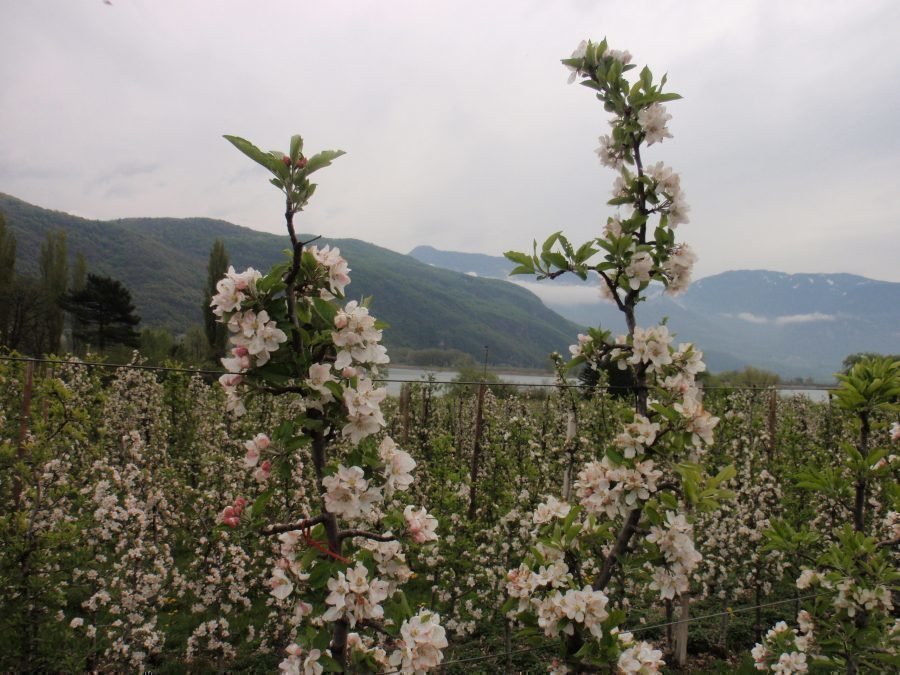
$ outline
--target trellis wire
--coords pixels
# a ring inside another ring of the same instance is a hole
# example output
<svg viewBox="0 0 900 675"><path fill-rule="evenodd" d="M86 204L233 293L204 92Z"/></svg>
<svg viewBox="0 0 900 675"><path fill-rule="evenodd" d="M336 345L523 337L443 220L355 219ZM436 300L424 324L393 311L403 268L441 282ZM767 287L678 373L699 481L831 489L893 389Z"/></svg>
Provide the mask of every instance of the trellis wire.
<svg viewBox="0 0 900 675"><path fill-rule="evenodd" d="M626 629L620 632L634 633L688 623L753 611L759 609L792 603L797 603L804 600L815 598L831 594L827 590L819 593L754 605L685 619ZM537 651L553 649L554 645L547 644L518 650L474 657L468 657L445 661L440 664L442 668L446 666L464 663L471 663L513 656ZM396 675L402 671L394 670L385 672L381 675Z"/></svg>

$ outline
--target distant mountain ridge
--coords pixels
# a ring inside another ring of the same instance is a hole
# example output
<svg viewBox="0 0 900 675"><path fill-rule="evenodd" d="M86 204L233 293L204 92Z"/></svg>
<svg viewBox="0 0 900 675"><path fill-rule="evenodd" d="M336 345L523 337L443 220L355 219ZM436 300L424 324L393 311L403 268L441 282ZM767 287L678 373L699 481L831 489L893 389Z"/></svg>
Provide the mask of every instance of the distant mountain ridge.
<svg viewBox="0 0 900 675"><path fill-rule="evenodd" d="M850 274L792 274L762 270L740 270L726 272L695 281L684 295L673 298L662 293L662 289L651 289L650 297L637 308L640 324L647 325L668 317L670 329L678 335L678 340L693 341L705 352L711 370L726 370L751 365L776 371L787 377L801 376L829 380L847 354L865 351L896 353L900 347L900 283L873 280ZM597 325L623 332L624 322L613 304L601 301L594 289L598 281L594 278L584 285L572 275L565 275L557 280L537 282L524 276L510 278L537 293L553 310L582 325ZM503 275L514 266L500 256L484 256L418 247L409 254L423 261L461 271ZM566 278L575 283L567 287L558 283Z"/></svg>
<svg viewBox="0 0 900 675"><path fill-rule="evenodd" d="M426 264L467 274L493 278L505 278L515 266L514 264L504 258L480 253L467 253L441 250L425 245L421 245L414 248L408 255Z"/></svg>
<svg viewBox="0 0 900 675"><path fill-rule="evenodd" d="M532 293L506 281L473 277L424 264L410 257L354 239L322 239L318 244L338 246L350 263L352 283L348 288L348 299L373 296L372 311L391 326L385 332L385 344L390 348L430 349L436 348L461 350L480 362L488 345L492 366L546 367L548 352L565 350L580 328L551 311ZM252 266L263 271L282 259L289 244L288 237L259 232L219 220L200 218L134 218L110 221L95 221L37 207L0 192L0 208L17 240L16 273L37 275L40 246L50 230L64 230L68 236L68 252L72 258L78 251L85 255L89 271L118 278L130 289L144 325L164 326L178 333L201 320L200 310L210 248L217 237L222 239L236 269Z"/></svg>

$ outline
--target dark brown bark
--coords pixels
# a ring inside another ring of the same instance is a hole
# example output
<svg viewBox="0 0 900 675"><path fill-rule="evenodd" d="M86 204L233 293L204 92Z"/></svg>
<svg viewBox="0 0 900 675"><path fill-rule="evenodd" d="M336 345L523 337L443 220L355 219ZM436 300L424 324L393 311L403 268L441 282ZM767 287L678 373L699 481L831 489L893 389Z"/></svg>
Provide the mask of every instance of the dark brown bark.
<svg viewBox="0 0 900 675"><path fill-rule="evenodd" d="M863 474L856 480L853 517L854 519L854 529L858 532L863 532L865 522L865 506L867 487L867 480ZM860 435L860 441L858 449L863 458L867 463L870 428L868 412L863 412L859 414L861 424Z"/></svg>
<svg viewBox="0 0 900 675"><path fill-rule="evenodd" d="M483 419L483 406L486 389L486 385L482 382L479 388L477 400L474 443L470 474L470 487L468 517L471 522L475 519L477 508L477 485L482 449L481 439L482 435Z"/></svg>

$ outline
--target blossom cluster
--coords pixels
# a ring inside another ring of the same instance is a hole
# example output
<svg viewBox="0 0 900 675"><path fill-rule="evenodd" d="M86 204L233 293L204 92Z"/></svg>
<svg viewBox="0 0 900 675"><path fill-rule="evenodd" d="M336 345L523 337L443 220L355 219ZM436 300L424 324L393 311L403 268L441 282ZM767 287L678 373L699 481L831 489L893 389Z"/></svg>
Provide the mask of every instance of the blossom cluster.
<svg viewBox="0 0 900 675"><path fill-rule="evenodd" d="M653 460L634 461L632 466L615 464L609 456L605 456L600 460L587 463L578 474L574 485L575 491L580 503L588 513L605 516L611 519L625 515L640 503L648 500L657 489L657 482L663 475L655 466Z"/></svg>
<svg viewBox="0 0 900 675"><path fill-rule="evenodd" d="M230 527L234 528L239 525L240 519L247 502L243 497L237 497L232 505L225 507L222 513L222 522Z"/></svg>
<svg viewBox="0 0 900 675"><path fill-rule="evenodd" d="M754 665L757 670L775 673L781 675L791 675L797 673L808 672L807 654L814 645L813 626L810 615L802 609L797 618L800 630L790 629L784 621L779 622L767 632L762 643L757 643L751 651L754 661Z"/></svg>
<svg viewBox="0 0 900 675"><path fill-rule="evenodd" d="M305 656L302 648L294 642L285 649L287 656L279 665L279 670L286 675L321 675L325 669L320 662L322 655L331 656L330 650L322 651L318 649L312 649Z"/></svg>
<svg viewBox="0 0 900 675"><path fill-rule="evenodd" d="M335 473L322 479L322 484L325 489L324 500L327 511L351 521L358 520L370 514L373 507L382 500L381 489L376 486L370 486L363 469L357 466L346 467L340 464Z"/></svg>
<svg viewBox="0 0 900 675"><path fill-rule="evenodd" d="M654 191L661 200L661 205L657 207L659 212L667 216L667 226L674 229L680 224L685 224L690 222L687 214L690 210L681 187L680 176L662 162L658 162L644 168L646 174L652 181Z"/></svg>
<svg viewBox="0 0 900 675"><path fill-rule="evenodd" d="M648 146L657 142L661 142L666 138L673 138L667 127L667 122L673 117L667 113L664 105L658 103L654 103L640 110L637 115L638 121L641 127Z"/></svg>
<svg viewBox="0 0 900 675"><path fill-rule="evenodd" d="M230 265L224 278L218 281L216 286L217 292L212 298L210 304L213 314L223 319L227 314L241 311L243 303L254 298L256 291L256 282L262 277L261 273L251 267L241 273L237 273Z"/></svg>
<svg viewBox="0 0 900 675"><path fill-rule="evenodd" d="M386 388L376 389L372 381L359 376L356 387L348 386L344 389L343 398L347 413L346 417L347 422L342 429L342 435L350 437L351 442L355 444L364 438L375 433L386 424L380 406L387 394Z"/></svg>
<svg viewBox="0 0 900 675"><path fill-rule="evenodd" d="M385 496L390 497L396 490L403 491L408 490L413 481L411 473L416 468L416 463L410 454L400 449L390 436L385 436L378 448L379 457L384 464L383 476L385 481L384 486Z"/></svg>
<svg viewBox="0 0 900 675"><path fill-rule="evenodd" d="M616 61L623 65L630 63L632 59L632 55L626 50L617 50L607 48L600 56L603 58ZM571 72L568 80L569 84L574 83L577 77L581 76L583 77L588 75L588 71L584 65L567 65L566 66ZM572 53L570 59L577 60L582 60L585 58L589 43L587 40L582 40Z"/></svg>
<svg viewBox="0 0 900 675"><path fill-rule="evenodd" d="M875 611L890 614L893 609L892 593L888 587L880 584L868 587L851 578L842 578L835 580L829 575L805 567L796 581L797 589L804 590L817 586L835 593L832 599L832 605L835 611L852 618L858 615Z"/></svg>
<svg viewBox="0 0 900 675"><path fill-rule="evenodd" d="M262 275L251 267L241 273L236 273L233 267L229 267L225 277L217 283L217 294L212 297L210 304L213 314L229 329L229 341L232 356L224 358L220 361L228 372L220 377L219 381L226 393L226 409L237 416L244 415L246 409L237 392L246 372L255 367L260 367L269 362L272 353L278 350L279 345L287 341L287 336L270 317L267 310L257 308L261 300L257 285Z"/></svg>
<svg viewBox="0 0 900 675"><path fill-rule="evenodd" d="M321 617L325 620L332 622L341 619L347 620L351 628L368 619L381 619L385 613L381 603L388 598L389 584L377 578L369 580L367 569L360 561L353 568L349 568L345 572L338 572L337 577L329 578L327 586L330 592L325 601L330 606Z"/></svg>
<svg viewBox="0 0 900 675"><path fill-rule="evenodd" d="M398 647L391 655L389 659L390 665L404 673L418 673L427 671L438 667L444 658L442 650L448 646L445 629L440 625L440 618L436 613L424 610L402 623L400 632L401 638L398 642Z"/></svg>
<svg viewBox="0 0 900 675"><path fill-rule="evenodd" d="M645 641L636 642L631 633L623 632L617 634L619 643L625 648L619 656L617 663L618 672L622 675L649 675L660 672L665 663L661 650L654 649L652 645Z"/></svg>
<svg viewBox="0 0 900 675"><path fill-rule="evenodd" d="M319 290L322 298L330 300L336 297L343 297L344 289L350 282L348 263L341 255L339 248L327 245L320 249L316 246L311 246L307 249L321 266L325 268L328 288Z"/></svg>
<svg viewBox="0 0 900 675"><path fill-rule="evenodd" d="M334 364L335 369L341 370L357 363L379 365L389 362L384 346L379 344L382 337L382 330L377 328L375 320L368 312L368 308L352 300L342 309L338 311L334 319L334 326L336 330L332 332L332 340L338 350Z"/></svg>
<svg viewBox="0 0 900 675"><path fill-rule="evenodd" d="M258 482L263 483L268 480L271 474L272 466L272 462L268 459L264 459L260 462L262 454L269 446L271 442L268 436L263 433L259 433L252 439L245 442L246 454L244 460L244 465L247 469L255 468L253 475Z"/></svg>
<svg viewBox="0 0 900 675"><path fill-rule="evenodd" d="M669 510L666 514L666 527L652 526L646 540L657 545L665 559L666 567L656 567L653 572L653 580L650 585L651 589L659 591L661 599L672 599L689 591L691 575L701 561L703 556L694 548L692 524L688 523L684 515Z"/></svg>
<svg viewBox="0 0 900 675"><path fill-rule="evenodd" d="M424 543L430 541L436 541L438 538L436 532L438 522L436 518L428 513L424 507L418 509L411 505L407 505L404 510L403 515L406 522L409 534L415 543Z"/></svg>
<svg viewBox="0 0 900 675"><path fill-rule="evenodd" d="M232 372L243 372L248 368L247 361L252 356L252 366L259 367L265 365L270 359L272 353L278 350L280 344L287 340L287 336L270 317L266 310L255 311L251 309L243 312L235 311L230 317L227 323L228 328L231 333L230 343L236 346L232 349L233 359L222 359L222 364Z"/></svg>
<svg viewBox="0 0 900 675"><path fill-rule="evenodd" d="M603 636L603 623L609 615L606 609L609 599L602 591L595 591L589 586L571 588L574 578L565 562L560 560L542 567L536 572L523 563L519 568L509 571L507 577L507 592L511 597L520 599L518 612L531 611L536 615L538 623L548 637L556 637L560 634L573 635L576 624L582 624L597 640Z"/></svg>

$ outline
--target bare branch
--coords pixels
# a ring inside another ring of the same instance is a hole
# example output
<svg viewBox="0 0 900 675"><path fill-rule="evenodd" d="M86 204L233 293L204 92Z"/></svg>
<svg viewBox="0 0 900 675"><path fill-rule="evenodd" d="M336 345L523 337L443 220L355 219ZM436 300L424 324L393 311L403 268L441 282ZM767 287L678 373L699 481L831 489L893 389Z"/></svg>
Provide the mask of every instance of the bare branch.
<svg viewBox="0 0 900 675"><path fill-rule="evenodd" d="M392 635L385 627L382 623L369 619L367 619L359 622L360 625L371 628L376 631L381 633L390 638L396 640L396 636Z"/></svg>
<svg viewBox="0 0 900 675"><path fill-rule="evenodd" d="M305 530L325 521L326 517L323 513L318 516L302 520L295 523L279 524L268 525L262 529L262 533L266 535L270 535L293 531Z"/></svg>
<svg viewBox="0 0 900 675"><path fill-rule="evenodd" d="M613 298L621 312L625 312L626 309L619 296L617 290L617 282L615 282L603 271L597 270L599 274L607 285ZM616 278L618 280L618 273Z"/></svg>
<svg viewBox="0 0 900 675"><path fill-rule="evenodd" d="M338 535L339 539L343 540L347 538L359 537L381 542L387 542L396 540L398 538L393 535L382 535L364 530L357 529L341 530Z"/></svg>

